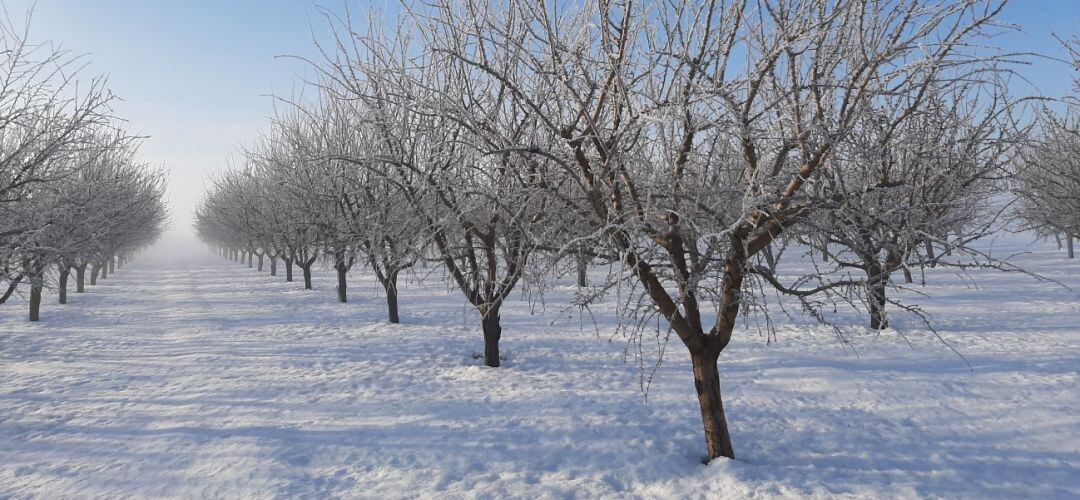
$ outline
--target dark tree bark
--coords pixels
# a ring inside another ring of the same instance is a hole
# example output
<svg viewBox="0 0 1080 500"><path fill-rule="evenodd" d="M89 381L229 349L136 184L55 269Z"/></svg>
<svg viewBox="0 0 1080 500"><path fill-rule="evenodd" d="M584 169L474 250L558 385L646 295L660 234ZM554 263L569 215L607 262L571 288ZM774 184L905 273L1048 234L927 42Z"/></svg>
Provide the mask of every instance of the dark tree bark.
<svg viewBox="0 0 1080 500"><path fill-rule="evenodd" d="M253 265L253 253L255 253L251 251L247 251L247 258L246 256L247 263L247 267L252 269Z"/></svg>
<svg viewBox="0 0 1080 500"><path fill-rule="evenodd" d="M575 259L577 274L577 287L587 287L587 275L589 259L583 249L577 253Z"/></svg>
<svg viewBox="0 0 1080 500"><path fill-rule="evenodd" d="M696 354L692 352L691 356L696 390L705 433L708 454L710 458L722 457L733 457L734 453L722 401L718 370L718 359L719 353L705 352Z"/></svg>
<svg viewBox="0 0 1080 500"><path fill-rule="evenodd" d="M337 291L339 302L343 303L347 303L347 275L348 269L341 265L335 266L337 274Z"/></svg>
<svg viewBox="0 0 1080 500"><path fill-rule="evenodd" d="M91 266L91 270L90 285L97 285L97 280L100 274L100 264L95 262Z"/></svg>
<svg viewBox="0 0 1080 500"><path fill-rule="evenodd" d="M100 279L104 280L108 278L109 272L108 263L103 261L100 266Z"/></svg>
<svg viewBox="0 0 1080 500"><path fill-rule="evenodd" d="M386 298L388 310L388 322L395 324L400 323L398 303L398 296L395 283L389 286L384 285L386 293Z"/></svg>
<svg viewBox="0 0 1080 500"><path fill-rule="evenodd" d="M115 272L115 263L116 259L112 256L109 256L107 261L109 269L109 274L114 274Z"/></svg>
<svg viewBox="0 0 1080 500"><path fill-rule="evenodd" d="M29 306L29 321L36 322L40 320L40 310L44 280L44 277L41 271L36 271L30 275L30 280L31 288Z"/></svg>
<svg viewBox="0 0 1080 500"><path fill-rule="evenodd" d="M257 270L258 272L262 272L264 268L264 254L262 253L258 253Z"/></svg>
<svg viewBox="0 0 1080 500"><path fill-rule="evenodd" d="M302 269L304 281L304 286L305 290L312 290L312 283L311 264L306 264L302 263L298 265L300 265Z"/></svg>
<svg viewBox="0 0 1080 500"><path fill-rule="evenodd" d="M1074 237L1070 234L1066 234L1065 240L1066 239L1068 258L1075 258L1074 249Z"/></svg>
<svg viewBox="0 0 1080 500"><path fill-rule="evenodd" d="M482 316L482 326L484 338L484 358L486 366L496 368L500 366L500 360L499 343L502 331L498 309L490 309Z"/></svg>
<svg viewBox="0 0 1080 500"><path fill-rule="evenodd" d="M85 283L86 271L87 263L82 263L76 266L76 293L85 293Z"/></svg>
<svg viewBox="0 0 1080 500"><path fill-rule="evenodd" d="M277 259L276 255L271 254L273 255L269 255L270 273L271 276L277 276Z"/></svg>
<svg viewBox="0 0 1080 500"><path fill-rule="evenodd" d="M58 300L60 304L67 304L67 286L71 268L70 266L64 264L60 264L59 267L58 294L59 296Z"/></svg>
<svg viewBox="0 0 1080 500"><path fill-rule="evenodd" d="M15 278L9 283L7 288L5 292L0 296L0 305L4 304L12 295L14 293L22 279L21 276Z"/></svg>
<svg viewBox="0 0 1080 500"><path fill-rule="evenodd" d="M286 282L293 282L293 258L282 258L285 264L286 272Z"/></svg>

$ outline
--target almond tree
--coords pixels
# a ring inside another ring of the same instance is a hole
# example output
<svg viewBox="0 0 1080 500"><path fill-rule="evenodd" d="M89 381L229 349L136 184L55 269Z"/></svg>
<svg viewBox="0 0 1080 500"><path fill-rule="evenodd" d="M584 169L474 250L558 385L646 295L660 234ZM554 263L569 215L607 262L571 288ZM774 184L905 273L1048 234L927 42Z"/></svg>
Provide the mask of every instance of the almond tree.
<svg viewBox="0 0 1080 500"><path fill-rule="evenodd" d="M816 209L807 189L864 115L884 97L904 96L910 110L924 109L929 87L948 88L962 66L983 64L971 47L1002 6L979 0L878 2L873 0L811 1L768 0L723 2L598 1L567 9L549 2L518 2L503 6L484 1L445 1L414 7L417 28L434 60L453 60L471 84L443 88L440 109L476 137L479 153L523 177L530 175L531 158L555 164L555 172L581 189L582 196L574 201L587 233L602 235L618 253L652 312L662 316L690 353L709 457L734 456L721 398L717 359L730 341L741 311L754 302L754 283L772 285L785 293L810 296L847 283L801 288L750 279L753 260L790 227L803 220ZM496 109L518 109L539 131L520 134L521 128L499 121ZM472 105L475 85L486 85L501 99L497 108Z"/></svg>

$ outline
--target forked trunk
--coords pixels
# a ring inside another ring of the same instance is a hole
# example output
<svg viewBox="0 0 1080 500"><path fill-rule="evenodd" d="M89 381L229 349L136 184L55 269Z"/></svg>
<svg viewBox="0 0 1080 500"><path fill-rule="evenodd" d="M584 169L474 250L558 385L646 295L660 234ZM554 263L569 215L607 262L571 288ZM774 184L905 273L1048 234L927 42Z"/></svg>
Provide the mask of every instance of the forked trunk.
<svg viewBox="0 0 1080 500"><path fill-rule="evenodd" d="M58 300L60 304L67 304L67 286L71 268L67 265L61 264L59 269L58 290L59 299Z"/></svg>
<svg viewBox="0 0 1080 500"><path fill-rule="evenodd" d="M695 384L703 423L708 454L710 460L720 457L735 458L722 401L717 364L718 354L709 352L697 353L691 352Z"/></svg>
<svg viewBox="0 0 1080 500"><path fill-rule="evenodd" d="M76 268L76 293L85 293L85 288L86 264L79 264Z"/></svg>
<svg viewBox="0 0 1080 500"><path fill-rule="evenodd" d="M499 343L501 336L501 329L500 318L498 310L494 309L487 312L482 319L482 326L484 337L484 343L485 347L484 354L484 358L486 366L491 367L500 367L500 362Z"/></svg>

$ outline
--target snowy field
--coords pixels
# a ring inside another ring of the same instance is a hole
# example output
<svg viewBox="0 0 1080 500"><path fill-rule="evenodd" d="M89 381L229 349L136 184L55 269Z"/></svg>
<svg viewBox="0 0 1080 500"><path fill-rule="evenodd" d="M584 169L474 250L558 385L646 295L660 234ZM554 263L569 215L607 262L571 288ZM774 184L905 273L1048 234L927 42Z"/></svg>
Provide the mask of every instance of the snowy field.
<svg viewBox="0 0 1080 500"><path fill-rule="evenodd" d="M605 308L597 308L598 328L563 311L571 287L558 287L546 295L544 311L519 301L504 310L503 349L509 356L502 369L483 368L470 354L483 350L477 317L454 291L431 279L425 287L411 281L401 295L403 325L388 325L376 282L359 273L353 277L350 305L336 304L330 273L316 274L315 291L214 257L145 256L61 308L50 295L40 324L29 324L20 298L0 309L0 497L467 497L908 498L1078 498L1080 490L1080 259L1069 261L1049 243L994 249L997 255L1026 250L1016 261L1068 284L1073 290L1017 275L978 270L965 277L933 269L921 300L942 334L972 367L909 318L894 319L907 341L892 330L875 337L853 327L844 346L832 331L805 319L777 317L777 340L744 328L721 357L721 377L738 460L701 465L704 447L688 359L675 339L645 399L638 368ZM865 318L851 314L851 324L863 325Z"/></svg>

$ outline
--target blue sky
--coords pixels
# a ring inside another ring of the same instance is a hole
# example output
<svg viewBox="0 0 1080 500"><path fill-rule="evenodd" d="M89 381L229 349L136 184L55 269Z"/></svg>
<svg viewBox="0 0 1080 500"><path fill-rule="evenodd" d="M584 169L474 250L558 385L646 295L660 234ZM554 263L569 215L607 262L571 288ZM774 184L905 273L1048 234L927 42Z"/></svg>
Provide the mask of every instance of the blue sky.
<svg viewBox="0 0 1080 500"><path fill-rule="evenodd" d="M205 176L224 167L225 160L237 150L239 144L250 142L264 125L274 103L269 94L290 95L301 87L299 78L312 74L307 64L283 55L318 58L311 32L324 32L326 24L314 3L307 0L41 0L0 0L15 23L20 26L28 8L34 4L31 38L36 41L51 40L74 52L88 54L87 75L108 74L110 87L125 100L116 105L116 113L130 121L132 129L151 136L141 151L147 160L170 169L170 201L174 216L174 237L190 233L190 213L203 189ZM1013 0L1006 8L1002 20L1020 25L1024 32L1004 35L997 42L1008 49L1062 55L1051 35L1051 30L1067 36L1080 32L1080 0ZM1034 86L1026 92L1057 96L1069 91L1073 74L1064 65L1044 60L1021 70ZM394 11L395 0L349 1L354 17L373 8L381 12ZM327 0L319 3L340 10L343 0Z"/></svg>

